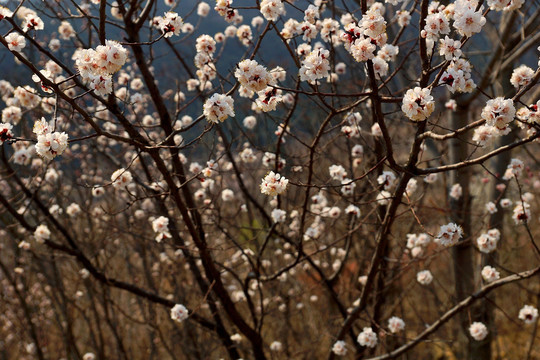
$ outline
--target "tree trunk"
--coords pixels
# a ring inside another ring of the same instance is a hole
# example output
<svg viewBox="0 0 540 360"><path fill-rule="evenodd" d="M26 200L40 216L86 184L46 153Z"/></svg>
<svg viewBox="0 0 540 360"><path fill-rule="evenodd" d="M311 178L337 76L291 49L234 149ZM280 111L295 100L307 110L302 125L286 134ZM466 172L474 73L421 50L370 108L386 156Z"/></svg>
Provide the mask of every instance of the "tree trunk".
<svg viewBox="0 0 540 360"><path fill-rule="evenodd" d="M499 248L504 240L504 221L503 223L504 214L502 209L499 204L500 199L504 193L496 189L497 184L503 182L508 183L501 179L511 159L511 152L507 151L494 158L491 163L491 170L498 178L490 189L488 199L496 203L497 207L497 212L491 215L489 219L489 229L496 228L500 230L501 236L499 243ZM495 302L495 293L491 293L489 297L482 299L479 303L479 307L484 314L485 324L490 331L486 340L491 342L495 336L496 331L495 324L493 303ZM500 71L499 81L502 88L502 94L507 94L513 90L509 80L512 72L510 68ZM513 142L516 138L516 132L513 131L508 134L497 139L495 143L495 148L507 145ZM495 267L498 259L497 251L491 253L482 255L482 267L489 265Z"/></svg>
<svg viewBox="0 0 540 360"><path fill-rule="evenodd" d="M473 243L471 237L472 230L471 225L471 196L469 187L471 176L471 167L465 167L450 173L449 185L460 184L462 188L462 196L458 199L450 199L450 220L463 227L464 236L452 250L455 293L455 302L460 301L475 291L475 275L478 271L475 262ZM468 329L471 323L475 321L485 322L485 313L480 308L473 306L469 312L462 312L459 317L460 327L457 338L456 355L459 359L489 360L490 356L490 340L476 341L470 337ZM468 156L468 145L467 140L464 135L451 140L449 152L450 163L456 163L466 160ZM458 106L457 110L450 115L450 127L455 130L468 124L469 107L460 105L459 97L457 98Z"/></svg>

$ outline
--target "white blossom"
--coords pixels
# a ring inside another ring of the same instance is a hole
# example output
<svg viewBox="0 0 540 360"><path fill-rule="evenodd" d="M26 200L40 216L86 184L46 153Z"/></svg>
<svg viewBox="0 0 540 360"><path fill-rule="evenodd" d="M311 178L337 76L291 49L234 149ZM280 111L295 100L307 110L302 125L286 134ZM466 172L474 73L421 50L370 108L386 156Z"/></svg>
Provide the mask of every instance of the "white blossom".
<svg viewBox="0 0 540 360"><path fill-rule="evenodd" d="M396 13L397 20L400 27L404 27L409 25L411 18L411 16L409 12L404 10L398 10Z"/></svg>
<svg viewBox="0 0 540 360"><path fill-rule="evenodd" d="M0 145L1 145L6 141L12 138L13 136L12 130L11 132L13 125L8 123L0 123Z"/></svg>
<svg viewBox="0 0 540 360"><path fill-rule="evenodd" d="M182 322L188 318L189 314L187 309L184 305L180 304L176 304L175 306L171 308L171 312L170 313L171 319L177 322Z"/></svg>
<svg viewBox="0 0 540 360"><path fill-rule="evenodd" d="M51 232L45 224L40 224L42 225L37 226L35 231L34 232L34 237L37 243L44 243L45 241L50 239Z"/></svg>
<svg viewBox="0 0 540 360"><path fill-rule="evenodd" d="M487 327L482 323L480 322L475 322L471 324L469 328L469 332L472 338L477 341L481 341L485 339L487 337L488 333Z"/></svg>
<svg viewBox="0 0 540 360"><path fill-rule="evenodd" d="M271 87L267 87L266 89L262 90L257 93L258 97L256 100L256 104L259 110L264 111L262 112L267 112L275 110L277 106L283 99L281 95L282 90Z"/></svg>
<svg viewBox="0 0 540 360"><path fill-rule="evenodd" d="M80 214L82 210L81 210L80 206L76 203L71 203L66 209L66 214L70 216L70 217L74 217L79 214Z"/></svg>
<svg viewBox="0 0 540 360"><path fill-rule="evenodd" d="M475 33L479 33L486 22L485 18L482 14L482 6L477 12L475 8L476 6L474 1L464 0L456 0L455 5L454 21L453 25L456 30L462 35L469 37Z"/></svg>
<svg viewBox="0 0 540 360"><path fill-rule="evenodd" d="M340 356L345 356L347 353L348 349L347 349L345 341L340 340L335 342L332 348L332 351L335 355Z"/></svg>
<svg viewBox="0 0 540 360"><path fill-rule="evenodd" d="M486 209L489 214L493 214L497 212L498 211L497 208L496 204L493 202L487 202L485 206Z"/></svg>
<svg viewBox="0 0 540 360"><path fill-rule="evenodd" d="M483 279L488 283L498 280L500 276L499 272L494 268L490 266L486 266L482 269L481 274Z"/></svg>
<svg viewBox="0 0 540 360"><path fill-rule="evenodd" d="M341 181L347 177L347 173L344 167L343 166L334 164L329 167L329 173L332 179L335 180Z"/></svg>
<svg viewBox="0 0 540 360"><path fill-rule="evenodd" d="M152 225L153 231L157 233L156 239L155 237L156 242L160 242L164 239L167 238L171 238L171 234L170 234L168 226L169 224L169 218L168 218L164 216L160 216L152 221Z"/></svg>
<svg viewBox="0 0 540 360"><path fill-rule="evenodd" d="M462 53L461 48L461 42L458 40L454 40L445 35L445 38L440 40L440 55L445 57L445 59L449 61L461 57Z"/></svg>
<svg viewBox="0 0 540 360"><path fill-rule="evenodd" d="M513 71L513 72L510 79L510 83L516 88L518 88L526 86L530 83L534 76L534 70L529 67L525 65L521 65Z"/></svg>
<svg viewBox="0 0 540 360"><path fill-rule="evenodd" d="M502 11L509 11L519 9L525 2L525 0L487 0L487 4L490 8L491 10Z"/></svg>
<svg viewBox="0 0 540 360"><path fill-rule="evenodd" d="M522 202L520 201L516 206L513 211L513 213L512 217L516 225L523 223L527 223L531 217L530 206L531 205L526 202Z"/></svg>
<svg viewBox="0 0 540 360"><path fill-rule="evenodd" d="M351 204L345 208L345 213L348 215L352 215L356 217L360 217L361 213L360 209L356 206Z"/></svg>
<svg viewBox="0 0 540 360"><path fill-rule="evenodd" d="M359 25L362 29L364 35L368 37L375 38L382 34L386 31L386 22L383 17L379 10L373 7L370 7L367 12L363 15L361 21L360 19Z"/></svg>
<svg viewBox="0 0 540 360"><path fill-rule="evenodd" d="M357 341L361 346L365 346L371 348L372 348L376 347L377 343L377 334L369 327L364 327L362 332L358 335L357 340Z"/></svg>
<svg viewBox="0 0 540 360"><path fill-rule="evenodd" d="M497 231L493 231L486 233L481 234L476 240L479 250L484 253L489 253L495 250L497 246L497 244L500 238L500 231L499 233L497 229L492 229Z"/></svg>
<svg viewBox="0 0 540 360"><path fill-rule="evenodd" d="M209 13L210 9L210 5L207 3L202 1L198 4L197 9L197 15L201 16L202 17L206 17Z"/></svg>
<svg viewBox="0 0 540 360"><path fill-rule="evenodd" d="M71 38L76 36L75 30L73 28L70 22L66 21L62 21L59 27L58 28L58 32L60 36L63 40L68 40Z"/></svg>
<svg viewBox="0 0 540 360"><path fill-rule="evenodd" d="M525 305L519 312L519 319L524 321L527 324L533 324L536 320L538 317L538 313L539 315L538 309L531 305Z"/></svg>
<svg viewBox="0 0 540 360"><path fill-rule="evenodd" d="M276 223L282 223L286 220L286 216L287 212L283 210L279 209L273 209L271 214L272 220Z"/></svg>
<svg viewBox="0 0 540 360"><path fill-rule="evenodd" d="M162 33L165 38L168 38L174 35L178 36L182 30L182 26L183 22L181 17L177 13L173 12L167 12L161 17L155 18L154 22Z"/></svg>
<svg viewBox="0 0 540 360"><path fill-rule="evenodd" d="M449 195L452 199L457 200L458 200L461 198L463 190L462 191L462 187L459 183L455 183L451 188Z"/></svg>
<svg viewBox="0 0 540 360"><path fill-rule="evenodd" d="M112 185L116 188L123 188L125 187L132 182L132 176L131 172L123 168L121 168L117 170L111 175L111 179Z"/></svg>
<svg viewBox="0 0 540 360"><path fill-rule="evenodd" d="M404 330L405 326L405 323L401 318L394 316L388 320L388 326L389 330L393 333L397 333Z"/></svg>
<svg viewBox="0 0 540 360"><path fill-rule="evenodd" d="M26 41L24 37L16 32L13 32L9 34L4 38L8 45L9 50L12 51L20 52L26 45Z"/></svg>
<svg viewBox="0 0 540 360"><path fill-rule="evenodd" d="M433 278L433 277L430 271L428 270L424 270L417 273L417 281L422 285L428 285L432 282Z"/></svg>
<svg viewBox="0 0 540 360"><path fill-rule="evenodd" d="M396 176L393 172L389 171L383 171L383 172L377 179L378 184L383 186L384 190L388 191L394 188L396 181Z"/></svg>
<svg viewBox="0 0 540 360"><path fill-rule="evenodd" d="M43 30L44 28L44 23L41 18L39 18L35 12L31 13L28 13L24 18L24 20L22 26L23 31L27 32L30 30Z"/></svg>
<svg viewBox="0 0 540 360"><path fill-rule="evenodd" d="M283 348L283 346L281 342L277 341L273 341L270 345L270 350L273 351L278 352L282 350Z"/></svg>
<svg viewBox="0 0 540 360"><path fill-rule="evenodd" d="M503 176L503 180L509 180L513 178L516 178L520 176L525 167L524 163L520 159L514 158L512 158Z"/></svg>

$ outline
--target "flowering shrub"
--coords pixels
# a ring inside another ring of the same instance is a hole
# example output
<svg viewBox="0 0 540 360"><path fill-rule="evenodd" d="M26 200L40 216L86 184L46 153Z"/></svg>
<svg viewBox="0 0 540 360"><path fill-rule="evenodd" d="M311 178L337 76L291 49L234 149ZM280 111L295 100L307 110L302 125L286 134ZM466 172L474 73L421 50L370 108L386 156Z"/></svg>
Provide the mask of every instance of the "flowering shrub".
<svg viewBox="0 0 540 360"><path fill-rule="evenodd" d="M205 358L254 359L281 358L437 358L452 351L455 358L491 359L493 341L497 341L497 358L538 358L537 305L524 305L536 299L540 252L538 219L540 171L536 157L540 126L538 22L540 11L537 1L420 0L302 1L263 0L259 2L146 0L108 2L103 0L37 2L7 0L0 9L1 78L0 167L0 345L4 359L82 358L87 359Z"/></svg>

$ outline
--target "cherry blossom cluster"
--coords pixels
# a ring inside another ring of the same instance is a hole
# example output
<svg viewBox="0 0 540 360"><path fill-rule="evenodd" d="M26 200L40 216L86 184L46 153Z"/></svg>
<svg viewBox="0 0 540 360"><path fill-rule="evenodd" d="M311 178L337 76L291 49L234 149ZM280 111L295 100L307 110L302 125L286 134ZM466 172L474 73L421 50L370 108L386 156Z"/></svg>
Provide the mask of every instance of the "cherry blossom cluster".
<svg viewBox="0 0 540 360"><path fill-rule="evenodd" d="M435 240L442 246L450 246L454 245L462 238L463 234L463 229L458 225L454 223L448 223L448 224L441 226L438 234Z"/></svg>
<svg viewBox="0 0 540 360"><path fill-rule="evenodd" d="M270 196L274 196L282 194L286 190L289 180L282 176L278 173L273 173L275 172L271 171L262 179L260 187L262 193Z"/></svg>
<svg viewBox="0 0 540 360"><path fill-rule="evenodd" d="M426 233L422 233L418 234L406 234L407 242L406 247L409 249L412 257L417 257L423 254L425 248L430 244L431 240L430 236Z"/></svg>
<svg viewBox="0 0 540 360"><path fill-rule="evenodd" d="M203 113L207 120L213 123L217 123L222 122L230 116L235 117L234 108L234 101L232 97L224 94L218 94L216 93L206 100L203 107Z"/></svg>
<svg viewBox="0 0 540 360"><path fill-rule="evenodd" d="M217 0L214 8L227 22L239 24L243 21L243 16L239 15L238 10L232 8L233 0Z"/></svg>
<svg viewBox="0 0 540 360"><path fill-rule="evenodd" d="M90 88L100 95L106 95L112 93L112 75L120 70L127 60L127 50L117 42L112 40L106 40L105 45L100 45L95 49L78 49L72 57L76 62L76 66L79 72L84 81L88 82Z"/></svg>
<svg viewBox="0 0 540 360"><path fill-rule="evenodd" d="M127 186L132 182L133 178L131 172L123 168L121 168L112 173L111 178L111 182L114 187L117 188L121 189L126 187Z"/></svg>
<svg viewBox="0 0 540 360"><path fill-rule="evenodd" d="M499 229L491 229L481 235L477 238L476 242L479 250L484 253L489 253L496 250L498 241L499 241L501 235Z"/></svg>
<svg viewBox="0 0 540 360"><path fill-rule="evenodd" d="M250 60L246 59L239 62L235 71L234 75L240 84L248 90L255 92L260 91L264 89L269 85L274 85L274 78L266 68L258 63L254 60Z"/></svg>
<svg viewBox="0 0 540 360"><path fill-rule="evenodd" d="M488 101L482 111L481 116L485 121L486 125L491 128L479 128L475 130L475 137L477 141L485 143L491 136L500 136L508 134L511 130L509 126L514 120L516 112L512 99L505 99L502 97L498 97ZM476 134L481 132L484 134Z"/></svg>
<svg viewBox="0 0 540 360"><path fill-rule="evenodd" d="M282 90L274 87L268 87L265 89L257 92L258 97L255 101L258 110L265 112L274 111L279 103L283 101Z"/></svg>
<svg viewBox="0 0 540 360"><path fill-rule="evenodd" d="M344 118L346 124L341 128L341 132L348 137L353 138L360 138L360 132L361 126L360 122L362 121L362 115L358 112L352 112L347 114ZM363 155L363 146L359 144L352 148L352 157L361 159L358 162L360 162Z"/></svg>
<svg viewBox="0 0 540 360"><path fill-rule="evenodd" d="M198 69L196 73L198 79L190 79L191 85L188 82L188 89L194 89L198 84L201 90L207 88L211 88L211 82L216 76L216 69L213 60L213 55L216 50L216 41L210 36L205 34L198 37L196 41L196 47L197 53L195 56L194 61L195 65Z"/></svg>
<svg viewBox="0 0 540 360"><path fill-rule="evenodd" d="M509 180L513 178L518 178L522 173L525 168L525 165L522 160L521 160L517 158L513 158L508 165L503 176L503 180Z"/></svg>
<svg viewBox="0 0 540 360"><path fill-rule="evenodd" d="M483 6L477 9L478 5L478 0L456 0L453 15L454 20L453 27L463 36L471 37L475 33L479 33L486 22L486 18L482 14L483 10Z"/></svg>
<svg viewBox="0 0 540 360"><path fill-rule="evenodd" d="M414 89L409 89L405 94L403 99L402 110L408 118L414 121L423 121L427 119L431 114L434 111L435 105L434 99L431 93L430 89L426 88L415 87Z"/></svg>
<svg viewBox="0 0 540 360"><path fill-rule="evenodd" d="M257 93L258 97L255 102L258 110L265 112L275 110L278 103L282 101L281 90L273 87L276 83L277 79L281 78L281 74L278 74L279 70L270 72L263 66L256 62L258 61L246 59L239 63L235 72L235 76L241 85L240 91L240 95L244 97L252 97L255 92Z"/></svg>
<svg viewBox="0 0 540 360"><path fill-rule="evenodd" d="M152 229L157 233L156 238L155 237L156 242L160 242L163 240L171 237L168 226L169 226L169 218L168 218L164 216L159 217L152 220Z"/></svg>
<svg viewBox="0 0 540 360"><path fill-rule="evenodd" d="M526 65L522 65L513 70L510 80L510 83L517 89L526 86L531 82L534 75L534 70Z"/></svg>
<svg viewBox="0 0 540 360"><path fill-rule="evenodd" d="M538 132L537 127L540 123L540 99L536 103L532 104L527 107L523 107L519 109L516 113L516 117L518 120L517 125L521 128L526 130L528 136L533 136Z"/></svg>
<svg viewBox="0 0 540 360"><path fill-rule="evenodd" d="M380 7L372 6L362 17L358 24L351 20L346 22L344 32L341 33L340 38L343 42L345 49L348 50L355 60L359 62L364 62L368 60L374 59L377 46L382 47L386 44L387 39L386 30L386 22L381 12L382 10Z"/></svg>
<svg viewBox="0 0 540 360"><path fill-rule="evenodd" d="M37 143L35 146L36 153L47 160L51 160L55 157L62 154L68 146L68 135L64 132L60 132L54 131L54 126L43 118L34 124L33 132L37 135Z"/></svg>
<svg viewBox="0 0 540 360"><path fill-rule="evenodd" d="M328 76L330 70L329 55L330 55L329 51L323 48L319 48L312 51L308 54L302 62L302 65L299 71L301 81L306 81L313 82L317 80Z"/></svg>
<svg viewBox="0 0 540 360"><path fill-rule="evenodd" d="M152 25L159 29L163 34L164 38L168 38L174 35L178 36L182 30L182 26L183 22L182 18L175 12L166 12L163 16L159 16L152 19Z"/></svg>
<svg viewBox="0 0 540 360"><path fill-rule="evenodd" d="M41 99L34 89L27 85L23 87L19 86L15 88L12 92L13 96L17 101L17 103L11 103L14 105L18 105L25 108L30 109L37 107ZM7 96L12 91L6 91Z"/></svg>
<svg viewBox="0 0 540 360"><path fill-rule="evenodd" d="M262 0L260 4L260 9L261 13L266 20L271 21L276 21L280 15L285 15L286 11L282 1L280 0Z"/></svg>
<svg viewBox="0 0 540 360"><path fill-rule="evenodd" d="M451 62L447 69L443 74L441 78L441 84L446 85L450 92L455 93L453 92L469 93L473 91L476 87L476 85L472 79L471 75L472 67L468 61L464 59L456 59Z"/></svg>

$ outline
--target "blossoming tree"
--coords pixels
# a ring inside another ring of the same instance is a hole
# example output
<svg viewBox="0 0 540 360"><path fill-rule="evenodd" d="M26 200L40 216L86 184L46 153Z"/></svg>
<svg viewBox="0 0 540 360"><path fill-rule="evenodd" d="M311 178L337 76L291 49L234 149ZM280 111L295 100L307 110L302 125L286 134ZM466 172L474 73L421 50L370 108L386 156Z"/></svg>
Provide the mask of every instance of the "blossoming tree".
<svg viewBox="0 0 540 360"><path fill-rule="evenodd" d="M537 333L540 261L538 216L540 177L537 154L540 125L539 46L540 6L536 0L459 0L263 1L217 0L215 4L185 0L43 1L8 0L0 10L2 57L0 145L0 297L0 355L7 359L276 358L436 358L480 359L539 357Z"/></svg>

